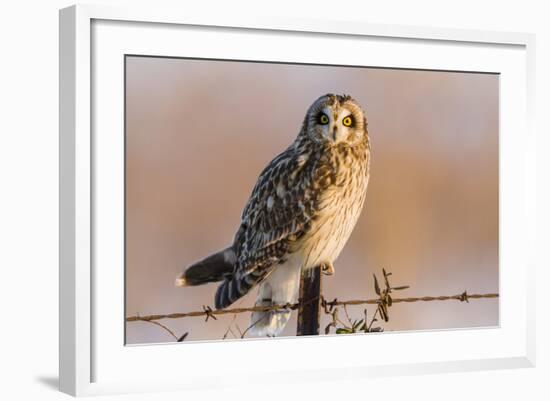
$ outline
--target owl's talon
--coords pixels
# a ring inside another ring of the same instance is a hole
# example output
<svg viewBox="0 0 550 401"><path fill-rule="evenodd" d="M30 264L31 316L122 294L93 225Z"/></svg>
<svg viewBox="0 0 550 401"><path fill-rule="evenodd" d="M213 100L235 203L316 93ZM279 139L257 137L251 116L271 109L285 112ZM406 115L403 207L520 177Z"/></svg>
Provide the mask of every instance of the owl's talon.
<svg viewBox="0 0 550 401"><path fill-rule="evenodd" d="M335 271L334 266L331 264L333 263L326 263L322 265L322 273L325 275L330 276L334 275Z"/></svg>

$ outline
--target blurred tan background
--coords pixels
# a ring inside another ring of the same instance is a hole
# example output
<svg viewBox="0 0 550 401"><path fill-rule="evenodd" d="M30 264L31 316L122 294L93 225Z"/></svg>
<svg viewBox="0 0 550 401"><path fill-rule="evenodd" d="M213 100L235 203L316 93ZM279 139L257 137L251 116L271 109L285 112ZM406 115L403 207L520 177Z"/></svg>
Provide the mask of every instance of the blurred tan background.
<svg viewBox="0 0 550 401"><path fill-rule="evenodd" d="M183 289L174 287L174 279L187 265L231 243L239 224L241 211L262 168L297 136L307 107L319 96L328 92L351 94L366 110L372 147L371 177L364 211L350 239L335 265L336 275L324 278L323 293L327 299L374 298L372 273L380 274L382 266L393 273L393 284L412 286L395 296L413 296L498 292L498 76L485 74L195 60L140 57L126 57L126 315L141 315L199 310L205 305L212 305L216 284ZM453 301L394 305L390 310L390 322L382 325L385 330L424 330L498 325L498 299L463 302ZM189 332L188 340L221 339L232 319L231 315L204 323L204 317L162 321L177 333ZM169 333L150 323L127 323L127 344L173 341ZM235 322L242 330L248 326L249 314L240 314ZM234 305L252 306L255 296L254 291ZM284 334L295 335L295 313ZM351 315L361 317L362 307L350 308Z"/></svg>

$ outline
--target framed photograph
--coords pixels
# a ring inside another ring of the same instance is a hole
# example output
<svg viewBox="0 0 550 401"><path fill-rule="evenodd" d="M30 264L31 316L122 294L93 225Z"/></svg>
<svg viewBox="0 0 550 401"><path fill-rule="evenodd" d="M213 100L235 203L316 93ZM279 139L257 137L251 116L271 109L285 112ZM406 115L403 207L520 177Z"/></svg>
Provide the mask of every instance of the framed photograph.
<svg viewBox="0 0 550 401"><path fill-rule="evenodd" d="M276 378L299 381L534 366L534 305L531 249L534 242L534 135L530 127L534 83L533 60L534 36L526 34L375 25L366 23L260 18L245 20L138 9L116 9L100 6L74 6L60 11L60 389L78 395L234 386L243 375L260 384ZM213 361L231 361L231 369Z"/></svg>

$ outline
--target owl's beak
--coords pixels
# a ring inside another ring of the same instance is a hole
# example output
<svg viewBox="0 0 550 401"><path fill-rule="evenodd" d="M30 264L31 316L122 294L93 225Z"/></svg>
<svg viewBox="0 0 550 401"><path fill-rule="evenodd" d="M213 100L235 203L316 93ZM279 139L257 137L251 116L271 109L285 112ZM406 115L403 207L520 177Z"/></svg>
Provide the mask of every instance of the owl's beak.
<svg viewBox="0 0 550 401"><path fill-rule="evenodd" d="M336 142L337 138L337 127L335 127L337 126L333 127L332 131L332 135L331 135L333 142Z"/></svg>

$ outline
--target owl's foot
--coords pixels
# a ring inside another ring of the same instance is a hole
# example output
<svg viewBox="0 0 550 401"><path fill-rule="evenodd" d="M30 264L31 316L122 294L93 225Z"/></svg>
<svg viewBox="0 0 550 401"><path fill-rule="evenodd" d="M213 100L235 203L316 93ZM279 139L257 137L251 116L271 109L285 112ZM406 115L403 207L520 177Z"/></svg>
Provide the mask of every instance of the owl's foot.
<svg viewBox="0 0 550 401"><path fill-rule="evenodd" d="M324 263L321 267L322 273L325 275L330 276L334 275L335 271L334 267L332 263Z"/></svg>

